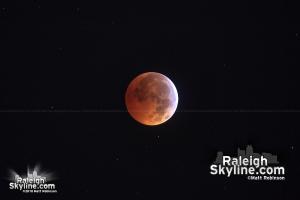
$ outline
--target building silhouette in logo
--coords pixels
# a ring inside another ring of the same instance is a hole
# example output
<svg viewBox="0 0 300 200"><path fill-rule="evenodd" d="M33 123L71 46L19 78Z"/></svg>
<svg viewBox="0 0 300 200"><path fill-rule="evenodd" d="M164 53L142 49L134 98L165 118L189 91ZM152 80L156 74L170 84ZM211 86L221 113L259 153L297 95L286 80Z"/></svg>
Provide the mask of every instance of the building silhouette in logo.
<svg viewBox="0 0 300 200"><path fill-rule="evenodd" d="M33 180L38 179L44 179L42 180L46 181L46 177L39 176L37 175L37 171L35 170L34 169L31 175L28 169L27 176L29 179L35 179Z"/></svg>
<svg viewBox="0 0 300 200"><path fill-rule="evenodd" d="M251 155L253 159L254 158L261 158L261 156L262 156L267 159L269 165L270 164L278 164L277 156L270 153L262 152L262 154L256 153L254 153L253 148L251 145L247 145L246 150L241 150L239 147L237 150L237 157L241 157L243 160L243 158L247 158L249 159ZM223 152L219 151L218 153L217 151L217 156L215 161L213 162L216 164L222 164L223 162Z"/></svg>
<svg viewBox="0 0 300 200"><path fill-rule="evenodd" d="M42 180L40 179L44 180L45 183L46 181L46 177L40 176L38 175L36 170L33 170L33 171L31 174L28 169L27 173L27 177L24 179L33 180ZM20 179L21 178L22 180L22 177L21 177L17 174L16 173L15 178L16 181Z"/></svg>

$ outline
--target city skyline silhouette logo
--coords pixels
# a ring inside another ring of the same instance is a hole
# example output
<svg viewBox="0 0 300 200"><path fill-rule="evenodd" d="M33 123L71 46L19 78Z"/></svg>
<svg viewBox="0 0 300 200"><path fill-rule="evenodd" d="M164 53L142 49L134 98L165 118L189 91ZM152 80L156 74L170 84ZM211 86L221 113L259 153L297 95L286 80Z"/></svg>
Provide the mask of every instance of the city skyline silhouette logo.
<svg viewBox="0 0 300 200"><path fill-rule="evenodd" d="M222 175L228 177L235 175L246 175L248 180L258 180L256 181L265 180L285 180L285 169L283 166L279 166L279 162L276 155L269 153L264 152L260 153L255 153L251 145L247 145L246 150L237 149L237 157L234 157L226 155L221 151L217 152L216 159L210 167L210 174L215 175Z"/></svg>
<svg viewBox="0 0 300 200"><path fill-rule="evenodd" d="M253 159L254 158L260 158L262 156L268 160L268 164L279 164L278 160L277 159L277 155L273 155L270 153L262 152L261 154L257 153L254 152L253 149L252 145L247 145L246 150L241 150L239 147L237 150L237 156L243 158L250 158L251 155ZM214 163L217 164L221 164L223 160L223 153L224 152L220 151L218 152L217 153L217 157Z"/></svg>
<svg viewBox="0 0 300 200"><path fill-rule="evenodd" d="M16 171L10 170L10 178L11 182L9 184L9 189L14 190L18 190L24 193L57 193L56 185L53 183L48 183L49 181L53 181L55 178L54 174L52 173L41 172L40 168L39 166L35 166L33 170L27 169L27 174L23 176L20 175L15 172Z"/></svg>

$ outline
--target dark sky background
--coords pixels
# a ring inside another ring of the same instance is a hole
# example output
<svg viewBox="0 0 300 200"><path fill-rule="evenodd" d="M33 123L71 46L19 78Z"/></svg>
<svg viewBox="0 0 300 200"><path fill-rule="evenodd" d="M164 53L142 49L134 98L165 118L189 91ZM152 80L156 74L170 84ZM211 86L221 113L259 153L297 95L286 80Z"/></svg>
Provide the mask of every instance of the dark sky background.
<svg viewBox="0 0 300 200"><path fill-rule="evenodd" d="M169 4L144 2L139 3L90 1L37 1L0 2L0 151L0 199L176 199L295 199L299 173L298 146L300 98L299 91L300 16L298 4L286 1L277 1L255 4L250 1L203 1L193 4L173 2ZM125 91L130 81L138 74L150 71L160 72L172 80L177 88L179 96L178 112L166 123L155 127L143 126L132 119L126 111L124 100ZM261 182L247 181L245 177L225 177L209 175L209 168L219 150L234 156L238 147L244 148L249 144L253 145L255 152L267 152L278 155L279 162L287 168L286 181ZM24 174L28 165L32 166L41 162L43 169L55 172L59 178L55 183L59 194L43 195L25 195L8 189L8 183L5 179L9 168ZM56 112L63 110L72 111L101 110L105 112ZM246 112L216 112L233 110ZM107 112L115 109L122 112ZM44 111L40 112L24 112L20 111Z"/></svg>

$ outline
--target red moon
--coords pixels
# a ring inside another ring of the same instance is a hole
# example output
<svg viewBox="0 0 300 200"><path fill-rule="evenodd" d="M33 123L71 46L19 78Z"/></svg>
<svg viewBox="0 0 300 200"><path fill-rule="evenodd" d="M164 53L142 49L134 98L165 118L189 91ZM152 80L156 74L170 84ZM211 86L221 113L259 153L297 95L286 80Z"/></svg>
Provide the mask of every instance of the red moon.
<svg viewBox="0 0 300 200"><path fill-rule="evenodd" d="M129 114L137 121L145 125L150 125L150 126L162 124L163 123L170 119L175 112L177 107L178 101L178 94L175 86L171 80L167 77L162 74L155 72L147 72L137 76L136 78L132 80L128 87L126 92L125 101Z"/></svg>

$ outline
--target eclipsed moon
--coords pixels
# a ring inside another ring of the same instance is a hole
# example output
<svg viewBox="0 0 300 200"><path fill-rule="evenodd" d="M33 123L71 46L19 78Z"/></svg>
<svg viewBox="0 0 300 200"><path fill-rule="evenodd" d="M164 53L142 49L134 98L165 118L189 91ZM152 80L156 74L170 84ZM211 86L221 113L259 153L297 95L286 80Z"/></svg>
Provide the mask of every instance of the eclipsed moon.
<svg viewBox="0 0 300 200"><path fill-rule="evenodd" d="M137 121L145 125L158 125L163 123L170 119L175 112L177 107L178 101L178 94L175 86L169 78L162 74L155 72L148 72L139 75L131 81L127 89L126 94L125 101L128 111L133 118Z"/></svg>

